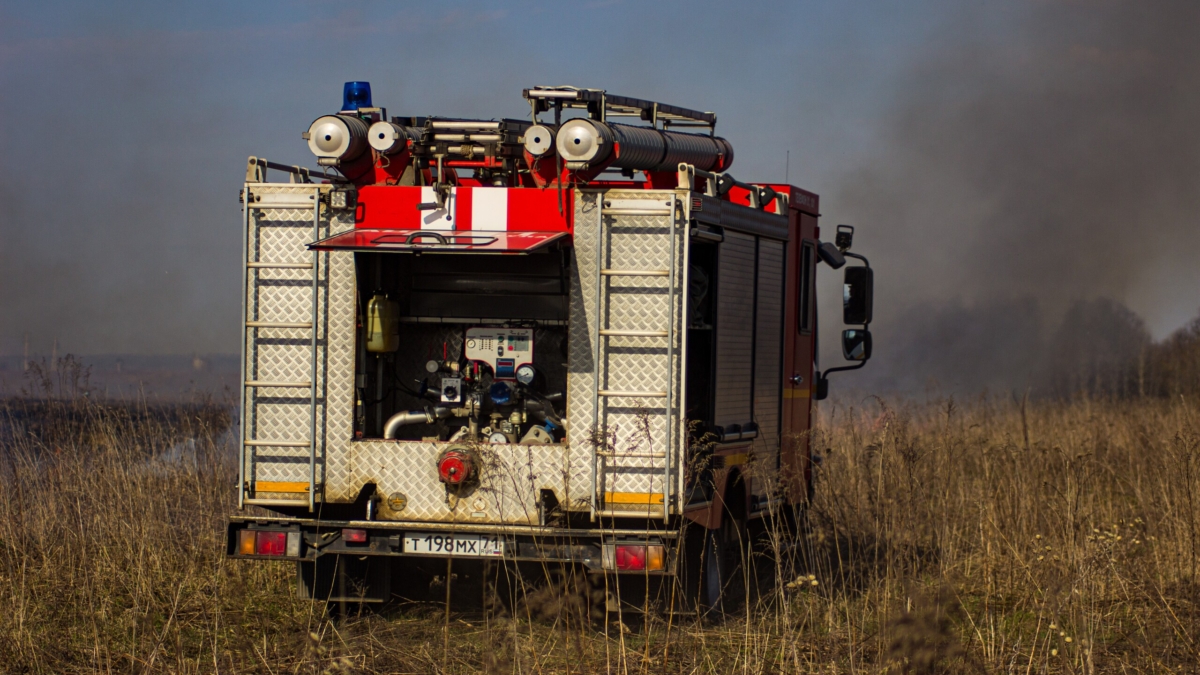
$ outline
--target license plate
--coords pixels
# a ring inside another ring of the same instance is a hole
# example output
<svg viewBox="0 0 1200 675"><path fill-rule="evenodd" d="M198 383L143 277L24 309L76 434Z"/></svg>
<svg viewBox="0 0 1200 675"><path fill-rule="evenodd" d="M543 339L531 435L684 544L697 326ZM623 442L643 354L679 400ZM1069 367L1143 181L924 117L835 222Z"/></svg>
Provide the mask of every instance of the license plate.
<svg viewBox="0 0 1200 675"><path fill-rule="evenodd" d="M501 537L494 535L479 534L425 533L406 533L403 540L404 553L446 556L481 557L502 557L504 553L504 543Z"/></svg>

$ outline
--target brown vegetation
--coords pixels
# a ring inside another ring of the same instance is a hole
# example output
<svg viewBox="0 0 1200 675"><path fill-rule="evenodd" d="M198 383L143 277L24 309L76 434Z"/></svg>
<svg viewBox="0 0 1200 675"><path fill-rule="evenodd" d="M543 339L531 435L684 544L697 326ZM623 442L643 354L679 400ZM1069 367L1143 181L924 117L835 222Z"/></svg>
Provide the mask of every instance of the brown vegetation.
<svg viewBox="0 0 1200 675"><path fill-rule="evenodd" d="M205 672L322 673L616 672L627 673L987 672L1004 673L1176 672L1200 660L1200 594L1196 583L1200 554L1200 410L1189 397L1037 402L1004 399L893 404L870 398L850 407L826 406L814 442L821 460L808 533L795 547L776 539L796 565L746 609L715 623L680 615L616 616L589 624L568 618L574 603L538 596L516 610L445 614L440 604L416 604L330 621L323 605L295 599L291 565L224 559L223 519L234 511L235 465L222 440L230 408L205 402L168 408L104 404L67 391L65 396L8 401L0 410L0 626L0 668L6 672Z"/></svg>

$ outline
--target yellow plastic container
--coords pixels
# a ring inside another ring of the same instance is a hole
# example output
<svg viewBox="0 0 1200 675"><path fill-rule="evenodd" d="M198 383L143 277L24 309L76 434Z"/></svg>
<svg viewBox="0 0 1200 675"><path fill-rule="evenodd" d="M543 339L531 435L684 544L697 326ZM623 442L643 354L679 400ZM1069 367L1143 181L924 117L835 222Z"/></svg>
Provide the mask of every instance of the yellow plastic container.
<svg viewBox="0 0 1200 675"><path fill-rule="evenodd" d="M368 302L366 329L367 350L374 353L395 352L399 346L399 307L397 303L387 299L382 293L377 293Z"/></svg>

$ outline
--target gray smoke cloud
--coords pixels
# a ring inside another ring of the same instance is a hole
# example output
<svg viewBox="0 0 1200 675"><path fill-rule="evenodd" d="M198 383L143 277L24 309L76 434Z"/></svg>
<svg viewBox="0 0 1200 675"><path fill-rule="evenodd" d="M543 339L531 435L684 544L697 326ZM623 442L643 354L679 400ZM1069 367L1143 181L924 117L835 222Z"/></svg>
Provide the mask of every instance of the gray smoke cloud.
<svg viewBox="0 0 1200 675"><path fill-rule="evenodd" d="M1200 87L1200 45L1194 29L1200 24L1200 4L1180 1L1079 0L992 4L957 9L902 74L874 152L862 168L847 175L830 201L855 222L872 225L862 244L877 251L878 362L873 384L910 385L930 375L959 388L1023 386L1044 363L1044 341L1075 301L1106 296L1136 311L1159 338L1188 320L1200 306L1200 267L1193 262L1200 247Z"/></svg>

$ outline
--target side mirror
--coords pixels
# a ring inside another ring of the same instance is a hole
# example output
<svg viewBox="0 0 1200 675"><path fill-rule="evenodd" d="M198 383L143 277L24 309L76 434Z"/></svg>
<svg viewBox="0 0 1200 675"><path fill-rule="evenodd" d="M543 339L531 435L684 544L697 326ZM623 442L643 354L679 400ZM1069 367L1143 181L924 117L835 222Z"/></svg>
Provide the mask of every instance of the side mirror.
<svg viewBox="0 0 1200 675"><path fill-rule="evenodd" d="M843 312L843 321L847 324L869 324L872 319L873 295L873 272L871 268L864 266L855 266L846 268L844 275L843 298L844 305Z"/></svg>
<svg viewBox="0 0 1200 675"><path fill-rule="evenodd" d="M863 329L847 329L842 332L842 349L844 358L849 361L857 361L864 362L871 358L872 342L870 331Z"/></svg>

